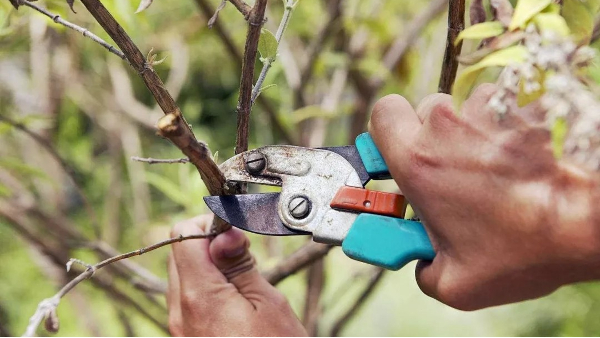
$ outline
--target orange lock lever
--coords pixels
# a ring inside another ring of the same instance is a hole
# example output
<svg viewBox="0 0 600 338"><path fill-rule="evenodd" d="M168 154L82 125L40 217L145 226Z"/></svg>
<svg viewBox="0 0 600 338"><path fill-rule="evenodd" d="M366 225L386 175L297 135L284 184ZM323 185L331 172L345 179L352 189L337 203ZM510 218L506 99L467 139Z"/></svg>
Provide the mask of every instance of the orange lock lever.
<svg viewBox="0 0 600 338"><path fill-rule="evenodd" d="M382 215L400 218L404 218L404 196L396 194L370 190L360 188L345 186L339 190L329 205L335 209L340 209L358 212Z"/></svg>

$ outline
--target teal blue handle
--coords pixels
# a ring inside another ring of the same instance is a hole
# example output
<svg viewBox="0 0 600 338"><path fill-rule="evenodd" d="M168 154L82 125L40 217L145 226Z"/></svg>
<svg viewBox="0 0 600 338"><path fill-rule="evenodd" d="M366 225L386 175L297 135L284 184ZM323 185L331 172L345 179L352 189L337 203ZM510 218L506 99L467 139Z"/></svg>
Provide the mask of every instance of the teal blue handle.
<svg viewBox="0 0 600 338"><path fill-rule="evenodd" d="M433 260L435 253L423 225L419 222L366 213L359 215L353 224L342 244L343 252L349 257L353 259L392 270L398 270L411 261L418 259L427 260Z"/></svg>
<svg viewBox="0 0 600 338"><path fill-rule="evenodd" d="M368 133L363 133L356 138L355 143L359 154L367 172L372 179L389 179L391 178L388 167L375 144L370 134Z"/></svg>

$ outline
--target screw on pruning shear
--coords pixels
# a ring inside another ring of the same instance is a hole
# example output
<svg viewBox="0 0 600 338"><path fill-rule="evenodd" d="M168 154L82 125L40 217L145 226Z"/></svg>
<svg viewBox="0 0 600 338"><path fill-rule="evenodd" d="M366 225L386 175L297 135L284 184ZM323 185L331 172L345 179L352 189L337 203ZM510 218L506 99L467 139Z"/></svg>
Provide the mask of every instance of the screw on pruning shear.
<svg viewBox="0 0 600 338"><path fill-rule="evenodd" d="M353 259L389 269L397 270L414 259L432 260L435 254L422 223L403 219L405 198L401 195L370 190L363 188L370 179L387 179L391 178L386 164L369 134L365 133L358 136L354 145L316 149L292 146L266 146L236 155L222 164L221 169L228 181L281 186L281 193L251 194L203 197L209 208L220 218L238 228L263 235L312 235L314 241L328 244L341 245L345 254Z"/></svg>

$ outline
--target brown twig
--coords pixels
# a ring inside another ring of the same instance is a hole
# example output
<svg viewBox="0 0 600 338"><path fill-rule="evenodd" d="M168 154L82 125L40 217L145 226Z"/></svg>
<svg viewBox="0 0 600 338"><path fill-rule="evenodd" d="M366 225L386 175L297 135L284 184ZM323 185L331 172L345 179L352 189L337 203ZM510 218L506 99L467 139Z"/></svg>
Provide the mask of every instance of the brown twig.
<svg viewBox="0 0 600 338"><path fill-rule="evenodd" d="M273 285L277 284L284 279L304 268L326 255L334 246L317 243L311 241L303 246L288 257L279 262L275 267L270 270L263 273L263 275L267 280L267 281Z"/></svg>
<svg viewBox="0 0 600 338"><path fill-rule="evenodd" d="M135 156L131 156L131 160L139 162L143 162L149 164L163 164L188 163L191 161L187 158L169 159L142 158Z"/></svg>
<svg viewBox="0 0 600 338"><path fill-rule="evenodd" d="M439 93L450 93L455 79L458 67L458 62L457 58L460 54L462 46L462 42L455 46L454 42L459 33L464 29L465 0L449 0L448 23L448 29L445 52L442 67L438 89Z"/></svg>
<svg viewBox="0 0 600 338"><path fill-rule="evenodd" d="M159 77L138 48L128 35L99 0L81 0L85 7L121 49L132 66L138 73L162 110L165 116L159 120L158 125L159 133L177 146L190 160L196 167L202 178L209 192L213 195L220 195L225 194L225 180L216 163L211 159L210 152L205 144L198 141L192 131L190 126L185 120L179 108Z"/></svg>
<svg viewBox="0 0 600 338"><path fill-rule="evenodd" d="M91 278L96 271L106 266L124 259L143 254L171 244L191 239L197 239L206 238L216 235L214 233L200 235L180 236L168 239L143 248L106 259L94 265L88 265L84 272L79 275L64 286L55 295L40 302L36 311L29 321L29 324L23 336L34 336L37 329L43 320L57 320L55 313L56 309L60 302L60 299L80 283L85 280ZM68 262L68 267L75 262L79 264L79 261L73 259Z"/></svg>
<svg viewBox="0 0 600 338"><path fill-rule="evenodd" d="M66 27L74 30L80 33L85 37L87 37L99 44L105 48L110 52L125 60L126 58L124 54L113 46L108 43L99 37L88 30L65 20L60 17L60 15L52 13L46 9L26 0L18 0L20 5L23 5L31 8L45 15L51 19L56 23L60 24Z"/></svg>
<svg viewBox="0 0 600 338"><path fill-rule="evenodd" d="M353 306L351 306L348 310L334 325L331 331L330 336L338 336L343 329L358 311L364 304L366 299L370 296L380 282L384 274L385 270L383 269L378 269L378 271L374 274L369 282L366 287L360 295Z"/></svg>
<svg viewBox="0 0 600 338"><path fill-rule="evenodd" d="M248 29L242 66L242 70L238 103L237 110L237 133L235 151L235 155L248 150L249 122L250 114L252 107L252 90L254 82L254 72L256 56L258 48L258 43L263 23L267 0L257 0L248 17Z"/></svg>
<svg viewBox="0 0 600 338"><path fill-rule="evenodd" d="M250 6L242 0L227 0L232 3L244 17L247 21L249 17L252 9L252 7Z"/></svg>

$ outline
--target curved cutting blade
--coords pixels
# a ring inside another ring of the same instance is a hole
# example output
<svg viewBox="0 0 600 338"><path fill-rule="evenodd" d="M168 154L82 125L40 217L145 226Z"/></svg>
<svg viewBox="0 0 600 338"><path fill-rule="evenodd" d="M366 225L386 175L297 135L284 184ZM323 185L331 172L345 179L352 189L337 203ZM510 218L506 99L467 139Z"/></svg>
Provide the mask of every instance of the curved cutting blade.
<svg viewBox="0 0 600 338"><path fill-rule="evenodd" d="M280 193L266 193L264 194L252 194L221 196L205 196L204 200L213 213L231 225L244 230L259 234L268 235L310 235L310 233L290 229L282 223L278 214L277 210Z"/></svg>
<svg viewBox="0 0 600 338"><path fill-rule="evenodd" d="M347 146L325 147L319 149L327 150L335 153L341 156L350 163L358 175L364 187L369 181L370 177L366 170L361 158L355 145L349 145Z"/></svg>

